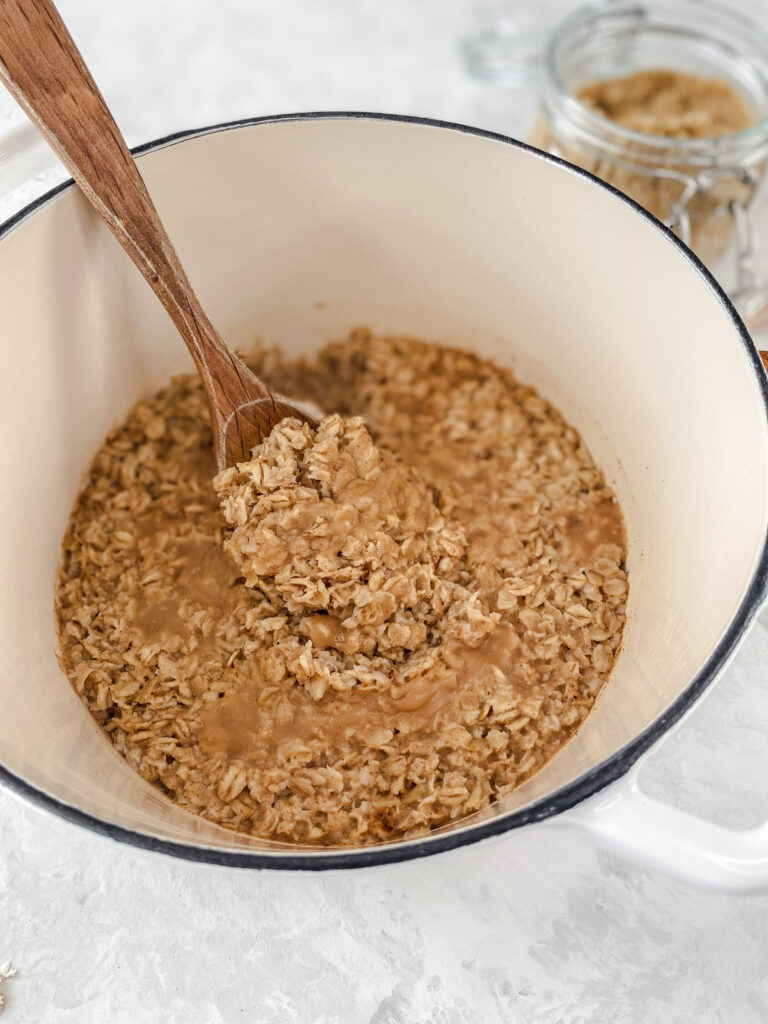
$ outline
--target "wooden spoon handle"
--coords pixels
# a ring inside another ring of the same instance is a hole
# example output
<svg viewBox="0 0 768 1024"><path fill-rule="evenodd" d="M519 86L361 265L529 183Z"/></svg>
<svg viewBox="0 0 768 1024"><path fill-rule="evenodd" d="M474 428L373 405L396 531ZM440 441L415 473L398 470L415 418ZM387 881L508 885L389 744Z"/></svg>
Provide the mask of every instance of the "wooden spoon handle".
<svg viewBox="0 0 768 1024"><path fill-rule="evenodd" d="M243 403L272 399L271 393L226 347L197 300L125 142L87 68L54 5L47 0L0 0L0 77L42 133L161 300L187 344L205 384L211 402L215 435L226 433L225 425Z"/></svg>

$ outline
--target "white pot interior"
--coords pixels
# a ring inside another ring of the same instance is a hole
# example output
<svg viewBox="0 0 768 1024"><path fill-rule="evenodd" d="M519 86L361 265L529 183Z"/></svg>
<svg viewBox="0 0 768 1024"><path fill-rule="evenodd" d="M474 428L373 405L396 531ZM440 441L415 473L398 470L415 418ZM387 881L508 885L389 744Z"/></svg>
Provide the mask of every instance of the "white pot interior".
<svg viewBox="0 0 768 1024"><path fill-rule="evenodd" d="M592 182L531 152L480 136L425 125L366 119L321 119L260 124L193 138L142 157L142 171L203 304L230 342L246 347L257 335L295 350L312 348L360 323L469 347L512 367L557 404L582 433L622 501L630 537L630 609L623 650L612 678L582 731L537 777L472 823L546 798L620 751L670 706L707 662L740 607L763 549L768 504L766 415L757 376L727 310L693 265L649 220ZM233 834L187 815L165 800L121 762L57 667L52 585L68 513L94 450L135 401L190 364L167 316L113 238L74 189L34 213L0 242L0 413L3 441L0 454L0 765L38 789L99 819L154 836L196 846L278 852L286 848Z"/></svg>

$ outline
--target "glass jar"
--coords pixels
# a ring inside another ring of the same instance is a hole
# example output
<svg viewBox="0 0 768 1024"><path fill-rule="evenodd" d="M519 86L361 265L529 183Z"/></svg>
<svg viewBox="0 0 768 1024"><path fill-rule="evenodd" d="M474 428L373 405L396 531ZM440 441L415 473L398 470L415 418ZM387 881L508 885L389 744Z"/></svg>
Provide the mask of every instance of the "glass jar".
<svg viewBox="0 0 768 1024"><path fill-rule="evenodd" d="M755 267L756 233L750 212L768 155L768 37L758 25L724 7L708 2L628 3L616 2L580 9L564 21L552 36L544 60L540 113L529 138L532 143L581 166L625 192L673 229L711 267L733 245L735 270L731 290L735 297L749 297L764 288ZM742 97L756 120L748 128L725 135L703 138L677 138L642 133L605 118L577 98L576 93L587 83L661 69L721 80Z"/></svg>

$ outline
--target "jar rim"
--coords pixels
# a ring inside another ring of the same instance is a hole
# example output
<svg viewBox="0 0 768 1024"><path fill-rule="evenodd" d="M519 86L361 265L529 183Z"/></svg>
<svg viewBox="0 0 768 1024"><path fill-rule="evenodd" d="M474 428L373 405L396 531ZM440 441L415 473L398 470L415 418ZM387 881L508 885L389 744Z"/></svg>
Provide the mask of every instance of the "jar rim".
<svg viewBox="0 0 768 1024"><path fill-rule="evenodd" d="M690 24L691 2L665 2L621 3L601 4L589 4L576 10L563 21L551 36L544 55L545 84L544 97L572 122L573 126L602 140L609 135L619 147L623 142L637 150L649 152L673 151L690 159L693 164L704 158L709 163L714 152L720 154L730 153L737 149L746 153L768 145L768 113L747 127L734 132L700 138L682 138L642 132L613 121L594 111L566 88L559 67L562 52L579 33L598 22L607 23L630 17L640 24L649 14L670 18L670 28L676 14L681 22ZM749 17L710 0L698 0L696 7L697 16L703 13L720 22L718 29L732 30L732 34L748 44L753 53L761 51L763 66L742 51L741 56L765 82L766 105L768 106L768 35L760 25ZM720 38L709 32L699 19L695 33L701 38L710 38L719 45Z"/></svg>

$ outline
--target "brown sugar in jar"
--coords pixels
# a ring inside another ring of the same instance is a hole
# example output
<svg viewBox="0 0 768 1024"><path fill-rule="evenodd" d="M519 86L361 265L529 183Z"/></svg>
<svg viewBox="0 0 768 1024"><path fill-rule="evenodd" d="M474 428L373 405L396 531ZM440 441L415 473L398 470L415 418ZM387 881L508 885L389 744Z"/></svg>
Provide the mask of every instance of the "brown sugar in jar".
<svg viewBox="0 0 768 1024"><path fill-rule="evenodd" d="M614 124L646 136L674 140L712 139L744 130L754 123L754 116L741 96L726 82L668 70L654 69L616 78L593 81L579 88L575 96L584 106ZM747 204L751 190L750 183L731 173L717 177L706 189L698 188L690 198L684 198L689 185L685 178L695 178L696 168L683 164L659 169L640 143L628 141L626 160L603 159L566 146L563 155L625 193L662 221L676 221L684 211L680 207L682 199L692 248L707 262L714 262L725 250L732 239L733 225L729 209L732 203ZM555 141L540 121L532 139L539 147L552 149Z"/></svg>
<svg viewBox="0 0 768 1024"><path fill-rule="evenodd" d="M716 262L737 241L736 260L742 286L753 247L752 227L748 212L768 156L768 47L757 30L751 39L743 21L725 9L709 4L693 27L689 5L648 5L640 15L617 5L615 10L582 10L567 20L553 37L548 51L541 110L528 138L532 144L567 159L619 189L673 229L708 265ZM743 70L751 61L754 65L748 77Z"/></svg>
<svg viewBox="0 0 768 1024"><path fill-rule="evenodd" d="M727 82L674 71L658 69L638 72L617 78L595 81L581 87L576 94L580 101L607 119L643 134L685 139L711 138L743 130L754 123L754 116L742 97Z"/></svg>

